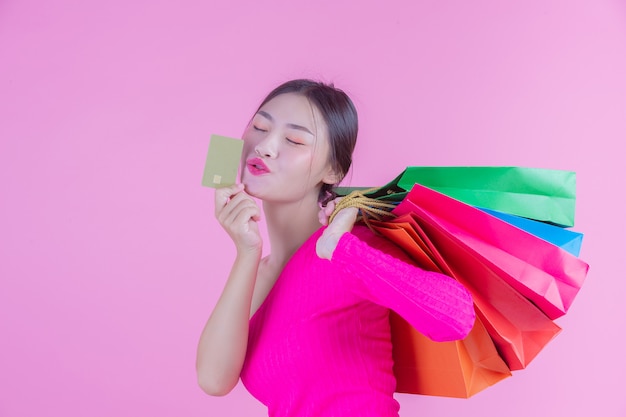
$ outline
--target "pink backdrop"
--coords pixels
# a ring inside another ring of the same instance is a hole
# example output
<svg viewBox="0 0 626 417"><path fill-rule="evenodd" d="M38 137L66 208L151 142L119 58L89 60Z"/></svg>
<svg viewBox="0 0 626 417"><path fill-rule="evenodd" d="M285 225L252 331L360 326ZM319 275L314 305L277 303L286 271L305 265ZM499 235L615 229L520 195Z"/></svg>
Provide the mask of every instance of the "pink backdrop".
<svg viewBox="0 0 626 417"><path fill-rule="evenodd" d="M588 280L568 315L557 321L565 329L527 369L468 400L399 395L402 416L626 416L623 379L626 369L623 347L626 313L624 186L626 171L618 144L626 139L626 8L623 1L412 1L365 2L328 0L303 2L271 1L59 1L2 0L0 10L0 417L86 416L264 416L265 410L240 387L224 399L205 396L196 385L194 365L197 337L223 285L234 250L212 217L213 191L199 186L210 133L239 135L264 92L287 78L306 76L335 82L352 95L360 111L361 133L351 185L381 185L407 165L515 165L575 170L578 174L577 230L586 234L581 256L591 264Z"/></svg>

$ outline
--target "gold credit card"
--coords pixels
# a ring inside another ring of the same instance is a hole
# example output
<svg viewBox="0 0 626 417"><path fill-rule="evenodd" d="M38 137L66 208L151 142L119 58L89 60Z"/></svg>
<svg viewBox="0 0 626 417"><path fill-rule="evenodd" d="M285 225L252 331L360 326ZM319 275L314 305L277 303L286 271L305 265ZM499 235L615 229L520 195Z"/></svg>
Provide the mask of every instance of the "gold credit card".
<svg viewBox="0 0 626 417"><path fill-rule="evenodd" d="M207 187L218 188L229 186L236 183L237 175L243 149L243 140L217 135L212 135L209 146L202 181L202 185Z"/></svg>

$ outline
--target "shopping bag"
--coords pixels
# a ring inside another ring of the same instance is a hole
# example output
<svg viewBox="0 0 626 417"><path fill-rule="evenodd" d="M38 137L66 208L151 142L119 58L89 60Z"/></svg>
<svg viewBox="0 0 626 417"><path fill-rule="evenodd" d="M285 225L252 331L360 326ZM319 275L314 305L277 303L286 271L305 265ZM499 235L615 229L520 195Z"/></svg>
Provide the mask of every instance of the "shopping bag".
<svg viewBox="0 0 626 417"><path fill-rule="evenodd" d="M567 251L575 256L579 257L583 239L583 234L579 232L573 231L568 229L543 222L533 220L493 210L482 208L481 210L491 215L499 218L523 230L549 242Z"/></svg>
<svg viewBox="0 0 626 417"><path fill-rule="evenodd" d="M511 371L525 368L537 355L562 329L558 326L532 303L502 279L494 269L473 254L468 247L458 242L425 212L412 203L404 200L394 212L399 215L409 214L413 220L412 226L429 250L434 262L440 270L462 283L472 295L478 319L484 324L500 355Z"/></svg>
<svg viewBox="0 0 626 417"><path fill-rule="evenodd" d="M582 286L589 266L577 257L558 247L478 209L416 183L410 192L393 212L399 215L417 209L426 213L430 222L435 223L449 235L454 242L463 246L482 262L487 264L508 284L539 307L552 320L565 314Z"/></svg>
<svg viewBox="0 0 626 417"><path fill-rule="evenodd" d="M477 203L477 207L501 219L554 244L577 256L580 254L583 234L565 229L563 225L557 225L554 216L539 212L548 204L566 206L568 223L573 223L575 200L575 173L568 171L515 167L428 167L408 166L397 177L384 186L375 188L365 187L337 187L338 196L345 196L354 191L359 191L366 197L386 202L399 203L407 194L414 184L418 183L469 204L473 201ZM565 190L560 193L568 197L546 196L551 188L558 190L560 186ZM537 205L537 199L542 195L547 199L541 204ZM512 206L512 199L518 206ZM466 188L458 188L464 183ZM534 190L529 198L529 190ZM535 182L538 177L540 182Z"/></svg>
<svg viewBox="0 0 626 417"><path fill-rule="evenodd" d="M459 166L441 167L409 166L393 182L398 188L409 191L415 182L473 206L495 210L523 217L569 227L574 225L576 194L576 173L571 171L520 167L497 167Z"/></svg>
<svg viewBox="0 0 626 417"><path fill-rule="evenodd" d="M510 376L511 372L500 356L481 320L477 318L471 331L463 340L447 342L434 342L415 330L399 316L392 312L390 316L394 361L394 374L396 378L396 392L437 396L468 398Z"/></svg>
<svg viewBox="0 0 626 417"><path fill-rule="evenodd" d="M392 311L390 319L394 364L394 373L397 383L396 392L464 398L467 398L510 376L511 372L501 357L480 319L476 319L474 326L468 335L462 340L447 342L434 342L414 329L409 323ZM415 264L426 270L442 272L433 260L433 253L426 243L418 236L411 224L415 221L408 216L387 222L371 221L370 228L402 248L413 260Z"/></svg>

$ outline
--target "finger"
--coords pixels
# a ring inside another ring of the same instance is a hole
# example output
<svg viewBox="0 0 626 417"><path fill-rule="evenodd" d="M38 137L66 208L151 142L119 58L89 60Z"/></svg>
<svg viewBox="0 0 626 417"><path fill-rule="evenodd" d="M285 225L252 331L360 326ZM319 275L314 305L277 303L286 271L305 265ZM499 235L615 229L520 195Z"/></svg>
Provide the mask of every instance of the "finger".
<svg viewBox="0 0 626 417"><path fill-rule="evenodd" d="M250 221L257 222L260 218L260 209L256 206L246 205L234 214L233 223L236 224L247 226Z"/></svg>
<svg viewBox="0 0 626 417"><path fill-rule="evenodd" d="M328 217L330 217L335 210L336 205L333 203L326 206L324 210L324 214Z"/></svg>
<svg viewBox="0 0 626 417"><path fill-rule="evenodd" d="M247 197L237 204L236 212L241 212L245 211L246 213L250 213L250 218L256 221L260 220L261 211L257 203L251 198Z"/></svg>
<svg viewBox="0 0 626 417"><path fill-rule="evenodd" d="M242 192L244 188L243 184L236 184L227 187L219 188L215 189L215 212L217 216L224 208L232 197Z"/></svg>
<svg viewBox="0 0 626 417"><path fill-rule="evenodd" d="M231 222L233 218L235 218L239 212L247 207L251 207L255 209L259 214L260 212L258 206L255 201L244 192L241 192L232 197L218 215L218 220L223 224L227 224Z"/></svg>
<svg viewBox="0 0 626 417"><path fill-rule="evenodd" d="M340 202L345 198L343 197L336 197L335 199L330 202L328 206L332 207L331 208L330 214L332 214L333 210L334 212L340 204Z"/></svg>
<svg viewBox="0 0 626 417"><path fill-rule="evenodd" d="M354 207L348 207L343 209L342 209L336 214L334 219L333 224L337 224L339 228L345 227L346 231L351 230L352 226L355 222L358 214L358 208Z"/></svg>
<svg viewBox="0 0 626 417"><path fill-rule="evenodd" d="M225 230L229 233L235 242L239 241L249 235L250 232L258 232L257 220L254 219L259 217L259 211L258 207L248 205L233 213L233 215L229 218L224 226Z"/></svg>
<svg viewBox="0 0 626 417"><path fill-rule="evenodd" d="M327 216L325 212L323 209L318 212L318 219L321 225L326 226L328 223L328 214Z"/></svg>
<svg viewBox="0 0 626 417"><path fill-rule="evenodd" d="M329 216L332 214L335 209L336 205L334 200L332 200L328 202L326 206L322 207L322 209L323 213L327 216Z"/></svg>

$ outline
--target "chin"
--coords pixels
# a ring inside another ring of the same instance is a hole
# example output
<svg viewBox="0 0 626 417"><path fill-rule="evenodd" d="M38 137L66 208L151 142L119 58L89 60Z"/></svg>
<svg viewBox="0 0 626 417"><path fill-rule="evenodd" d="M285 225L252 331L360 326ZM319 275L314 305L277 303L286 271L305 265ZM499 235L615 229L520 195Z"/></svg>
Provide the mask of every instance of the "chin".
<svg viewBox="0 0 626 417"><path fill-rule="evenodd" d="M251 182L244 178L243 177L241 182L244 186L244 191L249 195L255 198L262 199L262 193L259 188L254 182Z"/></svg>

